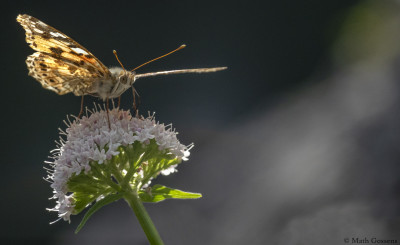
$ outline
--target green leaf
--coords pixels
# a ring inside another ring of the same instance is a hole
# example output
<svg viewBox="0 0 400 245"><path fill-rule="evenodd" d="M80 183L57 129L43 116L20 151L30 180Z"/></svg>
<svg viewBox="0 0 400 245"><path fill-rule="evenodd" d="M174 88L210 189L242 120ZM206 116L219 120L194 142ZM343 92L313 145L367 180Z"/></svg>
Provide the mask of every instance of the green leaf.
<svg viewBox="0 0 400 245"><path fill-rule="evenodd" d="M122 196L121 192L117 194L111 194L107 196L101 200L97 202L87 211L82 220L75 231L75 234L77 234L83 227L89 218L97 211L102 207L115 201L119 200Z"/></svg>
<svg viewBox="0 0 400 245"><path fill-rule="evenodd" d="M201 193L196 193L186 192L176 189L169 188L165 186L159 185L155 185L150 188L143 190L139 191L139 195L140 199L144 202L152 202L154 203L162 201L166 199L196 199L202 197Z"/></svg>

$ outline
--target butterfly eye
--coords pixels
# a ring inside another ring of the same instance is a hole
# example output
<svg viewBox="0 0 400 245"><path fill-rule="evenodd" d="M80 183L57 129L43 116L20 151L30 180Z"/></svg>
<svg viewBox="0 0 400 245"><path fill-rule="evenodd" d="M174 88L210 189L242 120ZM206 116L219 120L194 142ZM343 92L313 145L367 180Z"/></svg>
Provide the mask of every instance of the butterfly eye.
<svg viewBox="0 0 400 245"><path fill-rule="evenodd" d="M125 83L126 83L127 79L127 77L125 76L121 76L120 78L120 82Z"/></svg>

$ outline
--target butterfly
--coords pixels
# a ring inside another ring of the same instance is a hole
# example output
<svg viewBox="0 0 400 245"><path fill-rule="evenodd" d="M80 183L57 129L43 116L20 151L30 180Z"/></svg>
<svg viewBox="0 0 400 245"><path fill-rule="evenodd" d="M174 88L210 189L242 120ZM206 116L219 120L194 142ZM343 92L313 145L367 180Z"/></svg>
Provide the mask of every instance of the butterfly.
<svg viewBox="0 0 400 245"><path fill-rule="evenodd" d="M164 71L141 74L136 74L134 70L146 64L163 57L184 47L184 45L169 53L147 62L131 71L126 71L120 62L121 67L107 68L103 63L84 47L63 33L39 20L29 15L24 14L17 16L17 20L25 30L26 34L26 41L36 52L26 58L26 62L29 72L28 74L40 82L43 87L60 95L71 93L77 96L82 96L82 102L81 113L83 108L83 95L89 95L98 97L108 102L108 99L120 97L127 89L131 88L135 81L139 78L162 75L185 73L201 73L221 71L228 67L202 68ZM114 51L114 52L119 63L118 57Z"/></svg>

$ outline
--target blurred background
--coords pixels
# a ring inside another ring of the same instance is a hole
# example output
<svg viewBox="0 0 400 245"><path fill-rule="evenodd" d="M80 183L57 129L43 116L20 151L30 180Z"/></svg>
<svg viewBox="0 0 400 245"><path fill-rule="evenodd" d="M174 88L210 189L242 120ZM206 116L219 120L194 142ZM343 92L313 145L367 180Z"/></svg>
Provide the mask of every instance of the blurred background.
<svg viewBox="0 0 400 245"><path fill-rule="evenodd" d="M136 219L126 203L120 201L104 208L93 216L77 236L73 232L83 215L73 216L71 225L63 221L49 225L57 216L44 210L54 206L51 187L43 179L46 175L43 164L58 139L58 127L65 128L63 121L67 114L79 114L80 98L72 95L59 96L43 87L26 73L25 57L33 52L25 41L25 33L15 19L18 14L29 14L60 30L87 48L107 66L119 66L111 50L116 49L125 68L133 68L184 43L188 48L142 68L137 73L175 69L226 66L228 70L216 73L167 76L138 80L135 86L141 98L140 113L156 112L156 119L165 123L173 123L183 144L195 143L190 159L178 168L179 172L166 177L160 177L154 182L183 190L203 193L203 198L196 200L171 200L146 206L166 244L345 244L345 239L360 238L400 241L400 85L400 0L354 1L345 0L327 1L202 1L15 1L2 4L1 26L2 68L3 72L1 93L3 101L1 149L3 155L0 241L4 244L149 244ZM122 106L129 109L132 104L132 94L128 92L122 96ZM85 105L91 107L98 99L86 97Z"/></svg>

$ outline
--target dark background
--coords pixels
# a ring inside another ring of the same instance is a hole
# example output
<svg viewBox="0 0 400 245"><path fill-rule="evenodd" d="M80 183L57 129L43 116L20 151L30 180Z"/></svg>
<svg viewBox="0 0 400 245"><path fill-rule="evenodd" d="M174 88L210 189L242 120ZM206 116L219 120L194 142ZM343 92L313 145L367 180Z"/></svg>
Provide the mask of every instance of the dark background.
<svg viewBox="0 0 400 245"><path fill-rule="evenodd" d="M158 121L174 124L183 144L195 143L190 160L182 164L177 174L159 178L155 182L187 191L200 192L204 197L199 200L169 200L159 204L146 206L166 244L344 244L344 238L395 239L400 243L399 114L400 6L396 1L210 1L199 1L22 1L3 4L1 17L2 81L2 190L0 240L12 244L118 244L148 244L136 219L124 202L113 203L96 213L77 236L73 232L83 215L73 216L71 225L63 221L49 225L57 216L44 210L54 206L49 185L43 178L47 175L42 165L59 136L57 128L64 128L63 121L67 114L78 114L80 106L80 98L70 95L59 96L43 88L26 73L25 57L33 52L25 42L25 33L15 19L18 14L29 14L67 34L92 52L107 66L119 66L111 50L116 49L125 67L133 68L184 43L188 48L142 68L137 73L174 69L227 66L228 70L216 73L167 76L140 80L134 85L141 97L140 113L155 112ZM129 108L132 104L132 94L128 92L122 96L122 107ZM89 107L100 100L87 97L85 103Z"/></svg>

